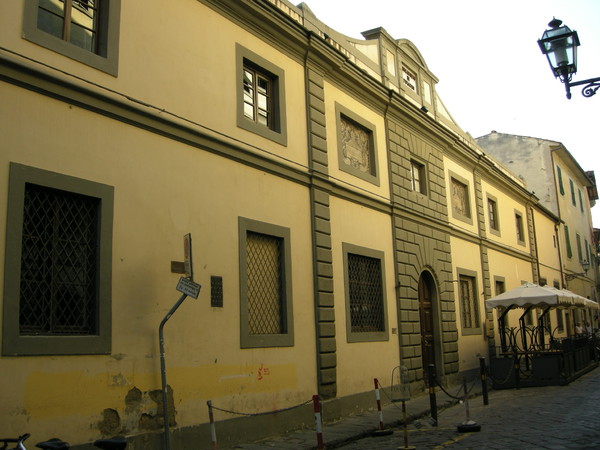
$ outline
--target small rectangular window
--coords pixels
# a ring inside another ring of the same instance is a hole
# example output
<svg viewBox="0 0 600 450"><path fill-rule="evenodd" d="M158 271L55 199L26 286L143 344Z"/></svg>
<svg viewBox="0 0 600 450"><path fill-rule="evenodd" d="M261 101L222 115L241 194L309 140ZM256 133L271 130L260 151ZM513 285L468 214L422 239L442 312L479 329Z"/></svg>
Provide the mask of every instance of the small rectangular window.
<svg viewBox="0 0 600 450"><path fill-rule="evenodd" d="M494 199L488 198L488 217L490 230L499 231L498 214L497 207L497 203Z"/></svg>
<svg viewBox="0 0 600 450"><path fill-rule="evenodd" d="M581 263L583 260L583 253L582 249L581 238L579 234L577 232L576 235L576 241L578 254L578 258Z"/></svg>
<svg viewBox="0 0 600 450"><path fill-rule="evenodd" d="M519 213L515 213L515 217L516 229L517 239L519 243L524 244L525 242L523 219L522 215Z"/></svg>
<svg viewBox="0 0 600 450"><path fill-rule="evenodd" d="M580 210L583 214L584 210L584 207L582 193L580 189L578 189L579 202L580 206Z"/></svg>
<svg viewBox="0 0 600 450"><path fill-rule="evenodd" d="M480 329L480 322L478 302L478 297L476 287L476 281L475 277L463 275L459 275L459 294L460 308L463 331L463 333Z"/></svg>
<svg viewBox="0 0 600 450"><path fill-rule="evenodd" d="M425 166L417 161L411 160L411 176L412 190L419 193L423 194L427 193L426 187L426 183Z"/></svg>

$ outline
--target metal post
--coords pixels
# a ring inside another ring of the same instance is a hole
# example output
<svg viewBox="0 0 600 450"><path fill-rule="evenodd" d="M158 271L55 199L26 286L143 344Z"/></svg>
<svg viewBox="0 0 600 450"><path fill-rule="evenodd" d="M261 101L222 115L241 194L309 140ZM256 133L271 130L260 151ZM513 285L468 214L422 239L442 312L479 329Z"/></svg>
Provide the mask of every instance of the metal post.
<svg viewBox="0 0 600 450"><path fill-rule="evenodd" d="M483 404L488 406L489 402L488 398L487 377L485 359L484 357L479 357L480 363L480 371L482 386L482 390Z"/></svg>
<svg viewBox="0 0 600 450"><path fill-rule="evenodd" d="M207 401L207 402L209 417L211 436L211 438L213 450L217 450L218 448L217 443L216 430L214 420L213 410L212 406L212 402L211 400Z"/></svg>
<svg viewBox="0 0 600 450"><path fill-rule="evenodd" d="M519 358L516 347L514 350L514 357L515 385L516 389L520 389L520 367Z"/></svg>
<svg viewBox="0 0 600 450"><path fill-rule="evenodd" d="M313 404L315 420L315 424L317 439L317 450L324 450L324 445L322 429L322 421L320 400L318 395L313 395Z"/></svg>
<svg viewBox="0 0 600 450"><path fill-rule="evenodd" d="M167 389L166 366L165 361L164 338L163 331L165 324L187 297L184 293L163 319L160 324L159 329L159 336L160 356L161 370L162 392L164 428L164 450L170 450L170 435L169 428L168 405L167 401L168 397L167 393Z"/></svg>
<svg viewBox="0 0 600 450"><path fill-rule="evenodd" d="M429 364L428 367L429 394L430 401L431 417L433 422L432 425L436 427L438 423L437 404L435 390L435 364Z"/></svg>

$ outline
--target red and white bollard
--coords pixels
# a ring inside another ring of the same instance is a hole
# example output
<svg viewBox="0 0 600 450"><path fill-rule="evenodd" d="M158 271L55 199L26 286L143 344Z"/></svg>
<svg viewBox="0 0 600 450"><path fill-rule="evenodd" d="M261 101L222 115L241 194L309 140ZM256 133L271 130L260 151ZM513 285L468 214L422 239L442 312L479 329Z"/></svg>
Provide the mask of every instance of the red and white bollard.
<svg viewBox="0 0 600 450"><path fill-rule="evenodd" d="M212 403L209 399L209 401L207 401L210 426L211 437L213 450L218 450L216 432L212 407Z"/></svg>
<svg viewBox="0 0 600 450"><path fill-rule="evenodd" d="M374 378L375 393L379 419L379 429L374 431L373 434L375 436L383 436L393 434L393 430L386 430L384 427L383 417L383 413L381 405L381 401L379 389L379 383L377 378Z"/></svg>
<svg viewBox="0 0 600 450"><path fill-rule="evenodd" d="M318 395L313 395L313 402L315 419L317 439L317 449L320 450L324 449L323 435L322 430L322 426L321 407Z"/></svg>
<svg viewBox="0 0 600 450"><path fill-rule="evenodd" d="M376 399L377 406L379 418L379 424L380 430L384 430L383 415L380 396L378 379L374 377L374 383Z"/></svg>

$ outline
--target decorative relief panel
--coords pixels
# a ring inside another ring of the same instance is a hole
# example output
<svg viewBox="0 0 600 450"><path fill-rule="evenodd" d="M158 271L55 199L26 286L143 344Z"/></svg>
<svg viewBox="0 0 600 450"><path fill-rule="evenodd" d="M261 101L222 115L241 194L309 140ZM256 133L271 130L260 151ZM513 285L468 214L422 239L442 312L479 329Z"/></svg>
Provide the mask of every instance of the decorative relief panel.
<svg viewBox="0 0 600 450"><path fill-rule="evenodd" d="M342 153L344 163L362 172L371 174L371 145L370 132L357 124L343 117L340 120L341 126Z"/></svg>

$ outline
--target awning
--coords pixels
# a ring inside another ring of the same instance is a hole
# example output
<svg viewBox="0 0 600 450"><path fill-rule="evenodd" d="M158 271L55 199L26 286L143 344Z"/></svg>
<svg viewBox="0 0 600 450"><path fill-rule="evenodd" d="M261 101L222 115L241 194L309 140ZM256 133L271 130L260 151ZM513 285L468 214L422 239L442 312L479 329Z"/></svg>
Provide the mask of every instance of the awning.
<svg viewBox="0 0 600 450"><path fill-rule="evenodd" d="M585 298L565 289L560 290L550 286L541 286L531 283L526 283L521 286L505 292L499 295L486 300L486 308L490 309L497 307L516 307L525 308L530 306L537 307L549 306L553 307L572 308L586 308L599 309L598 303Z"/></svg>

